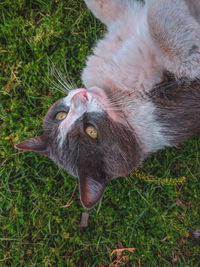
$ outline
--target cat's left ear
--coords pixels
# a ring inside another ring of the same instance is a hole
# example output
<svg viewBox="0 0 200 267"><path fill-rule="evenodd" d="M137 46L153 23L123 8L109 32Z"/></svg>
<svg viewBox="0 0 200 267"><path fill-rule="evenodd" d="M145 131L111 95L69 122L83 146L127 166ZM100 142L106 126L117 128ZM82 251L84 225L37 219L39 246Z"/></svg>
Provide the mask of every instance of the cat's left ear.
<svg viewBox="0 0 200 267"><path fill-rule="evenodd" d="M103 179L100 181L94 178L90 177L79 177L79 183L80 197L82 204L85 207L83 208L89 209L93 208L98 202L103 195L105 189L108 183Z"/></svg>
<svg viewBox="0 0 200 267"><path fill-rule="evenodd" d="M26 151L31 151L42 154L48 154L47 145L43 136L36 136L36 137L28 139L28 140L22 142L15 145L15 148L18 149Z"/></svg>

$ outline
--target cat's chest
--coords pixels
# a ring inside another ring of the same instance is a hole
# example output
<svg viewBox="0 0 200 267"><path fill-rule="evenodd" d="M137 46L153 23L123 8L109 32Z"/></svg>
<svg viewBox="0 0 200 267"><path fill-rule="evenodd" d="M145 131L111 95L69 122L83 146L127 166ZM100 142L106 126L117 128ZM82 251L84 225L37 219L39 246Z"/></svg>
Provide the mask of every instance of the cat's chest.
<svg viewBox="0 0 200 267"><path fill-rule="evenodd" d="M107 89L110 88L122 88L126 90L130 90L142 88L142 90L147 87L151 87L155 83L159 81L160 75L159 61L155 51L154 45L150 37L146 16L146 12L141 13L135 18L130 11L128 18L125 18L114 25L112 27L103 39L99 41L94 50L92 55L88 57L85 67L82 74L82 78L83 82L87 88L94 86Z"/></svg>

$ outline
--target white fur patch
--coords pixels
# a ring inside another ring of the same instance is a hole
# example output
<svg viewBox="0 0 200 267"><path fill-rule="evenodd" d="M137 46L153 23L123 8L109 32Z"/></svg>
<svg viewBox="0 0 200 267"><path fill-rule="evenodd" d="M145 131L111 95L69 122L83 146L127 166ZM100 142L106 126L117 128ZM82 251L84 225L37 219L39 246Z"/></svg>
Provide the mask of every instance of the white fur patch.
<svg viewBox="0 0 200 267"><path fill-rule="evenodd" d="M77 120L86 112L101 112L103 111L96 99L91 93L87 92L88 101L85 103L80 103L80 105L75 107L72 99L74 95L80 92L86 90L81 88L82 89L75 89L69 92L68 96L63 99L63 103L68 107L69 107L69 112L67 116L60 124L59 129L59 133L57 139L59 146L60 147L61 147L65 139L67 134L71 129L71 128L76 121Z"/></svg>
<svg viewBox="0 0 200 267"><path fill-rule="evenodd" d="M125 15L113 24L103 39L99 41L94 49L94 55L89 56L82 74L82 78L86 88L94 86L101 88L107 88L111 86L114 88L122 88L122 90L136 90L140 91L144 90L147 91L151 89L153 85L159 82L162 76L161 59L158 55L156 48L150 36L147 19L147 10L145 7L141 9L139 5L139 8L128 10Z"/></svg>
<svg viewBox="0 0 200 267"><path fill-rule="evenodd" d="M163 128L156 120L155 117L155 112L157 112L156 108L153 103L149 101L147 102L138 101L134 101L131 107L129 105L129 109L127 109L127 115L129 122L133 128L139 140L142 147L143 152L147 155L148 154L154 152L167 146L170 146L169 140L162 134Z"/></svg>

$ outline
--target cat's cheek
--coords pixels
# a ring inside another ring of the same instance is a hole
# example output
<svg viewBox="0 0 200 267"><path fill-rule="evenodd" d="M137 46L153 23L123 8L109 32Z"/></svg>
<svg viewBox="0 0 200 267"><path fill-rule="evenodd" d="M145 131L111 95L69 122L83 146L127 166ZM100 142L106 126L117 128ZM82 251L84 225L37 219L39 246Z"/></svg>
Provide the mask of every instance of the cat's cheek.
<svg viewBox="0 0 200 267"><path fill-rule="evenodd" d="M115 107L114 109L112 105L111 105L107 96L105 90L95 86L94 87L88 88L87 91L92 95L93 95L96 100L98 104L97 106L101 107L101 109L99 111L97 107L97 111L106 112L109 117L113 120L118 123L122 123L124 122L116 111L114 111Z"/></svg>

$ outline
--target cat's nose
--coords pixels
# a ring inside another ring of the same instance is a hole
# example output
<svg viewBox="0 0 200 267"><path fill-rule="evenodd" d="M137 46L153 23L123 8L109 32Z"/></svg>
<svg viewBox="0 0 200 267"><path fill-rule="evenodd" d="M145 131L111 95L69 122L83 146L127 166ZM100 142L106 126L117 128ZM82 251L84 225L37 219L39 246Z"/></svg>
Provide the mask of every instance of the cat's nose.
<svg viewBox="0 0 200 267"><path fill-rule="evenodd" d="M86 104L88 100L87 92L85 91L81 91L77 93L72 97L72 98L71 100L74 105L77 106L81 104Z"/></svg>

